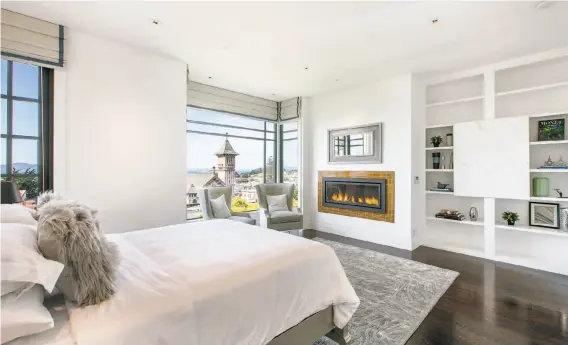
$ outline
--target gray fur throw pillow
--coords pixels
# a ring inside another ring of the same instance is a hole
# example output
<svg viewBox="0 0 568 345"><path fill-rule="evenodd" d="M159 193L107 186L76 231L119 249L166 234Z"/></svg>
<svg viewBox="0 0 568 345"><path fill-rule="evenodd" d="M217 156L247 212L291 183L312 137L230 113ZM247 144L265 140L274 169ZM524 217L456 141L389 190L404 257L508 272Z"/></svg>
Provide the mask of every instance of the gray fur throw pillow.
<svg viewBox="0 0 568 345"><path fill-rule="evenodd" d="M79 203L51 195L39 198L38 207L36 216L38 220L38 246L43 255L47 258L64 264L64 269L56 284L57 288L70 300L81 306L98 304L111 298L115 291L115 281L116 273L120 260L118 248L114 243L109 242L99 227L99 222L95 219L96 211Z"/></svg>

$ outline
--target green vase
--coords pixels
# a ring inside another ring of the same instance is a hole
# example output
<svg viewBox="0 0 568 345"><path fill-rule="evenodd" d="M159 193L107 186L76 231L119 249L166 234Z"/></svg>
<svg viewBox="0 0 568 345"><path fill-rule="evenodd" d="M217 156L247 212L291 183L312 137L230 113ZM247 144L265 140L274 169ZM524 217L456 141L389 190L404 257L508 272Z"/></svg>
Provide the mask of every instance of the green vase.
<svg viewBox="0 0 568 345"><path fill-rule="evenodd" d="M534 177L532 181L532 193L534 197L548 197L549 195L549 182L548 178L540 177Z"/></svg>

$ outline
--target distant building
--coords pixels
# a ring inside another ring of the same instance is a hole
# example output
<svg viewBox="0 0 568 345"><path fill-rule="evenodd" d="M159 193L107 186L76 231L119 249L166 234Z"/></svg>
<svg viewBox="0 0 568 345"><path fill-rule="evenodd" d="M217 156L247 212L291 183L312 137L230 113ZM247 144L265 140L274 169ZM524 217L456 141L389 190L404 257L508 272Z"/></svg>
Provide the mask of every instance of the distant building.
<svg viewBox="0 0 568 345"><path fill-rule="evenodd" d="M238 154L233 148L227 138L224 143L217 153L217 169L220 179L224 181L227 186L235 184L236 174L235 168L236 164L236 157Z"/></svg>
<svg viewBox="0 0 568 345"><path fill-rule="evenodd" d="M232 147L228 139L226 139L222 146L215 154L217 157L217 167L212 167L212 173L194 174L187 174L187 196L186 198L187 206L198 206L199 204L198 189L209 187L222 187L236 184L235 183L237 174L235 169L237 152Z"/></svg>

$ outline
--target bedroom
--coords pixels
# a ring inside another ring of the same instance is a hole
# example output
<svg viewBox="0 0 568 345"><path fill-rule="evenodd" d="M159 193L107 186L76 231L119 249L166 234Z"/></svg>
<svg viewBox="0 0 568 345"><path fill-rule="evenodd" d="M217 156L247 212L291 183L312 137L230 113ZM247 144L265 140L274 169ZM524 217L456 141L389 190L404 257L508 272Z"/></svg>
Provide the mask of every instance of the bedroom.
<svg viewBox="0 0 568 345"><path fill-rule="evenodd" d="M56 312L47 297L42 305L44 324L30 333L14 333L12 344L63 344L112 343L83 324L89 310L116 343L219 344L333 344L329 337L355 344L480 343L484 344L565 343L568 337L568 257L564 249L568 241L562 222L568 204L556 190L568 195L568 174L561 167L568 154L567 137L539 140L539 125L568 118L568 67L567 4L562 2L363 2L228 2L44 2L38 3L2 1L2 178L16 183L15 200L4 202L11 189L2 183L2 306L11 296L4 287L6 240L24 225L8 221L13 210L7 203L24 203L15 210L34 210L39 193L50 189L89 208L91 224L120 248L116 296L101 304L78 309L69 304ZM138 309L122 288L131 284L143 295L144 279L164 279L152 295L138 297L152 305ZM507 212L517 216L512 226L502 216ZM243 327L225 314L242 315ZM9 318L2 307L2 334ZM326 269L344 285L330 283ZM192 340L181 331L197 327ZM211 220L219 213L237 220ZM283 207L285 211L270 212L270 206ZM344 295L346 304L331 303ZM457 210L459 214L441 213L443 209ZM180 268L192 266L193 276ZM439 147L430 139L441 137ZM142 276L126 279L134 271Z"/></svg>

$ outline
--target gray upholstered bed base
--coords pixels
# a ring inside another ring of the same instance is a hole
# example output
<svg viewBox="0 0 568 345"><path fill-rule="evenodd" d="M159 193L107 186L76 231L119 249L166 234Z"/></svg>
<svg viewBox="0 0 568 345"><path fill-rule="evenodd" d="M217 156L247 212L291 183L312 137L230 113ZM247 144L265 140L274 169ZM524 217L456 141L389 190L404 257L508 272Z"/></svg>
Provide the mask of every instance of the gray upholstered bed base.
<svg viewBox="0 0 568 345"><path fill-rule="evenodd" d="M329 307L305 319L300 323L284 332L273 339L266 345L311 345L320 338L325 335L336 342L341 345L347 345L350 337L347 330L347 326L343 329L336 328L333 322L333 309L331 305Z"/></svg>

